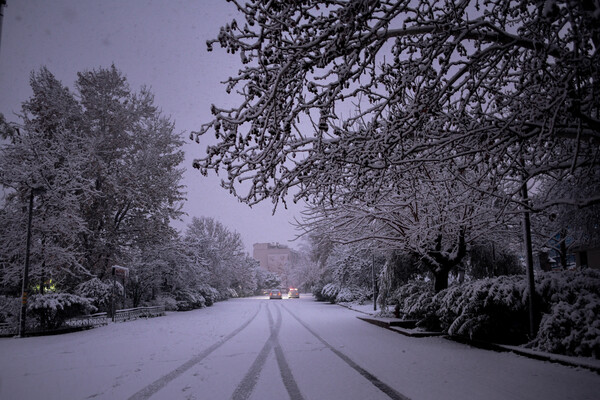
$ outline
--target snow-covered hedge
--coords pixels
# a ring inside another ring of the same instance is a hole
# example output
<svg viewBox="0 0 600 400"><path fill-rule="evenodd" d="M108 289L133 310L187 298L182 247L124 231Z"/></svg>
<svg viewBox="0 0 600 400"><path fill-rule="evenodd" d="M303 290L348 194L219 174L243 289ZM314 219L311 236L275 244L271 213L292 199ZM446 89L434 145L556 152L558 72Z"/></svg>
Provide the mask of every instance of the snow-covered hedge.
<svg viewBox="0 0 600 400"><path fill-rule="evenodd" d="M188 311L194 309L201 308L206 306L206 301L203 295L199 291L188 288L189 289L182 289L176 293L177 311Z"/></svg>
<svg viewBox="0 0 600 400"><path fill-rule="evenodd" d="M317 283L311 287L311 291L313 295L317 301L322 301L326 300L323 298L322 292L324 285L323 283Z"/></svg>
<svg viewBox="0 0 600 400"><path fill-rule="evenodd" d="M438 329L453 335L459 335L476 339L504 343L525 344L529 330L527 278L522 276L504 276L473 281L451 287L434 295L430 283L412 282L398 289L393 295L400 305L400 310L404 318L421 320L418 325L429 329ZM528 346L539 350L570 355L600 357L600 271L588 269L579 271L553 272L539 273L536 277L536 298L538 309L542 314L537 336Z"/></svg>
<svg viewBox="0 0 600 400"><path fill-rule="evenodd" d="M203 297L205 298L206 306L210 306L214 304L214 302L219 301L224 299L217 289L207 284L204 284L199 286L198 290Z"/></svg>
<svg viewBox="0 0 600 400"><path fill-rule="evenodd" d="M12 326L17 326L20 312L21 303L20 298L16 297L0 296L0 323L7 323Z"/></svg>
<svg viewBox="0 0 600 400"><path fill-rule="evenodd" d="M357 302L361 304L366 300L371 293L367 290L358 286L350 286L348 287L344 287L340 289L337 295L335 300L337 303L344 302Z"/></svg>
<svg viewBox="0 0 600 400"><path fill-rule="evenodd" d="M157 296L155 300L152 300L149 304L149 305L154 306L164 306L166 311L176 311L178 310L178 306L177 301L175 298L168 294L163 294L158 296Z"/></svg>
<svg viewBox="0 0 600 400"><path fill-rule="evenodd" d="M562 274L550 273L544 275L537 289L544 299L550 299L549 308L542 318L537 336L530 344L532 348L544 351L569 355L594 357L600 360L600 271L588 269L578 272L570 272Z"/></svg>
<svg viewBox="0 0 600 400"><path fill-rule="evenodd" d="M516 344L526 342L528 329L527 286L526 276L503 276L501 277L484 279L450 287L434 296L429 307L435 314L442 329L452 335L468 336L469 338ZM430 313L430 321L433 319Z"/></svg>
<svg viewBox="0 0 600 400"><path fill-rule="evenodd" d="M325 285L321 291L321 295L324 301L330 301L331 303L335 303L338 294L340 290L340 286L338 284L334 283L329 283Z"/></svg>
<svg viewBox="0 0 600 400"><path fill-rule="evenodd" d="M93 299L91 299L67 293L49 293L44 295L36 294L30 297L28 301L27 309L28 314L36 319L39 326L45 329L55 329L61 326L65 320L76 316L88 314L98 310L92 305Z"/></svg>
<svg viewBox="0 0 600 400"><path fill-rule="evenodd" d="M405 319L422 319L428 314L431 306L431 301L434 294L433 285L429 282L421 280L415 280L407 283L394 291L390 297L390 303L398 303L400 307L400 312Z"/></svg>
<svg viewBox="0 0 600 400"><path fill-rule="evenodd" d="M94 306L100 310L107 310L110 308L113 285L108 283L103 282L98 278L96 277L80 284L75 289L75 294L83 297L92 299ZM122 296L122 285L119 283L115 283L115 296Z"/></svg>

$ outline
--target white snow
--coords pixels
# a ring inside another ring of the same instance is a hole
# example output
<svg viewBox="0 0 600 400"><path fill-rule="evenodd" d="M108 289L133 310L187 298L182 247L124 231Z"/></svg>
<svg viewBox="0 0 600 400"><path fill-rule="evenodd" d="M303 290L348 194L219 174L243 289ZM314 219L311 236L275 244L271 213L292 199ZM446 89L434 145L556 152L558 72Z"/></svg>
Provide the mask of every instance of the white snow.
<svg viewBox="0 0 600 400"><path fill-rule="evenodd" d="M300 300L269 301L264 298L232 299L204 309L168 314L164 317L113 324L83 332L43 337L0 339L0 399L7 399L126 399L157 381L161 386L152 399L229 399L269 339L270 329L269 314L282 322L273 348L280 346L304 399L386 399L385 395L333 351L338 351L400 393L413 400L422 399L596 399L600 389L600 376L590 371L530 359L510 353L498 353L474 348L439 338L409 338L356 319L360 313L333 304L314 302L309 295L302 295ZM251 394L250 399L289 399L280 375L274 351L270 351ZM239 331L241 325L250 320L249 324ZM237 328L240 333L231 336Z"/></svg>

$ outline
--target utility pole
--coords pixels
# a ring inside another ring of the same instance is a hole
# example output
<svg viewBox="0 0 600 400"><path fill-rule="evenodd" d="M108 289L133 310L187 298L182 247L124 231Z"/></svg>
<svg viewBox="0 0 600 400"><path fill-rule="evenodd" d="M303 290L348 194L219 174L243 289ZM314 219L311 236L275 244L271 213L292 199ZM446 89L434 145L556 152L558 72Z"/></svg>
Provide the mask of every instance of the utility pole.
<svg viewBox="0 0 600 400"><path fill-rule="evenodd" d="M535 308L535 283L533 265L533 257L532 248L531 229L530 214L528 209L529 203L527 184L527 179L524 177L522 188L522 196L525 209L524 212L524 219L523 223L525 247L526 265L527 269L528 287L529 313L530 340L534 338L537 330L535 320L536 311Z"/></svg>
<svg viewBox="0 0 600 400"><path fill-rule="evenodd" d="M30 188L27 233L26 244L25 263L23 275L22 290L22 301L20 319L19 336L24 337L26 330L26 320L27 308L28 294L29 278L30 256L31 238L32 234L31 230L32 223L33 207L34 195L42 193L46 190L42 187Z"/></svg>

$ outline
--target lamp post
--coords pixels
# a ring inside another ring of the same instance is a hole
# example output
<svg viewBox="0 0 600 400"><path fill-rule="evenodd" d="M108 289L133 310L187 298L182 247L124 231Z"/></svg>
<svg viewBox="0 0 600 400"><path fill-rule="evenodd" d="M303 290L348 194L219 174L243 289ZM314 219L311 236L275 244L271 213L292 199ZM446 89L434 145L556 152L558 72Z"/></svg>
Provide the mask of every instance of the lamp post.
<svg viewBox="0 0 600 400"><path fill-rule="evenodd" d="M20 323L19 336L24 337L26 330L26 318L28 294L29 278L30 253L31 239L31 231L34 195L44 193L46 188L40 187L32 187L30 190L27 232L25 262L22 287L22 304L20 318Z"/></svg>

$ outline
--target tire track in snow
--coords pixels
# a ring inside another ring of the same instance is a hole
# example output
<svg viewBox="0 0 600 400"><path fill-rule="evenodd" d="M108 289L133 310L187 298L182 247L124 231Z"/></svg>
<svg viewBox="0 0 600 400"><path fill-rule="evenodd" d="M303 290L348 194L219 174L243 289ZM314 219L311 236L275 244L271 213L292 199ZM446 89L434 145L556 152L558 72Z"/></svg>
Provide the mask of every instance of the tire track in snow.
<svg viewBox="0 0 600 400"><path fill-rule="evenodd" d="M286 307L282 305L283 308L306 329L324 345L351 367L368 380L376 387L390 398L396 400L409 400L411 399L401 394L391 387L380 380L374 375L363 368L346 355L335 348L322 338L303 321L293 313Z"/></svg>
<svg viewBox="0 0 600 400"><path fill-rule="evenodd" d="M282 377L283 383L290 397L290 400L303 400L302 396L281 348L278 338L282 320L279 308L275 306L277 318L274 324L273 319L268 303L267 309L270 332L270 336L246 374L235 390L231 398L233 400L247 400L250 396L258 381L261 372L265 364L270 351L274 349L280 373Z"/></svg>
<svg viewBox="0 0 600 400"><path fill-rule="evenodd" d="M295 380L285 357L277 335L274 349L275 355L277 360L281 376L285 387L290 397L290 400L303 400L303 397ZM276 306L277 311L278 315L278 318L281 322L281 313L280 308Z"/></svg>
<svg viewBox="0 0 600 400"><path fill-rule="evenodd" d="M144 400L148 399L164 387L170 382L197 364L213 352L235 336L248 326L258 315L262 307L263 303L261 302L255 313L239 327L226 336L171 372L159 378L149 385L143 388L127 399L132 400Z"/></svg>

